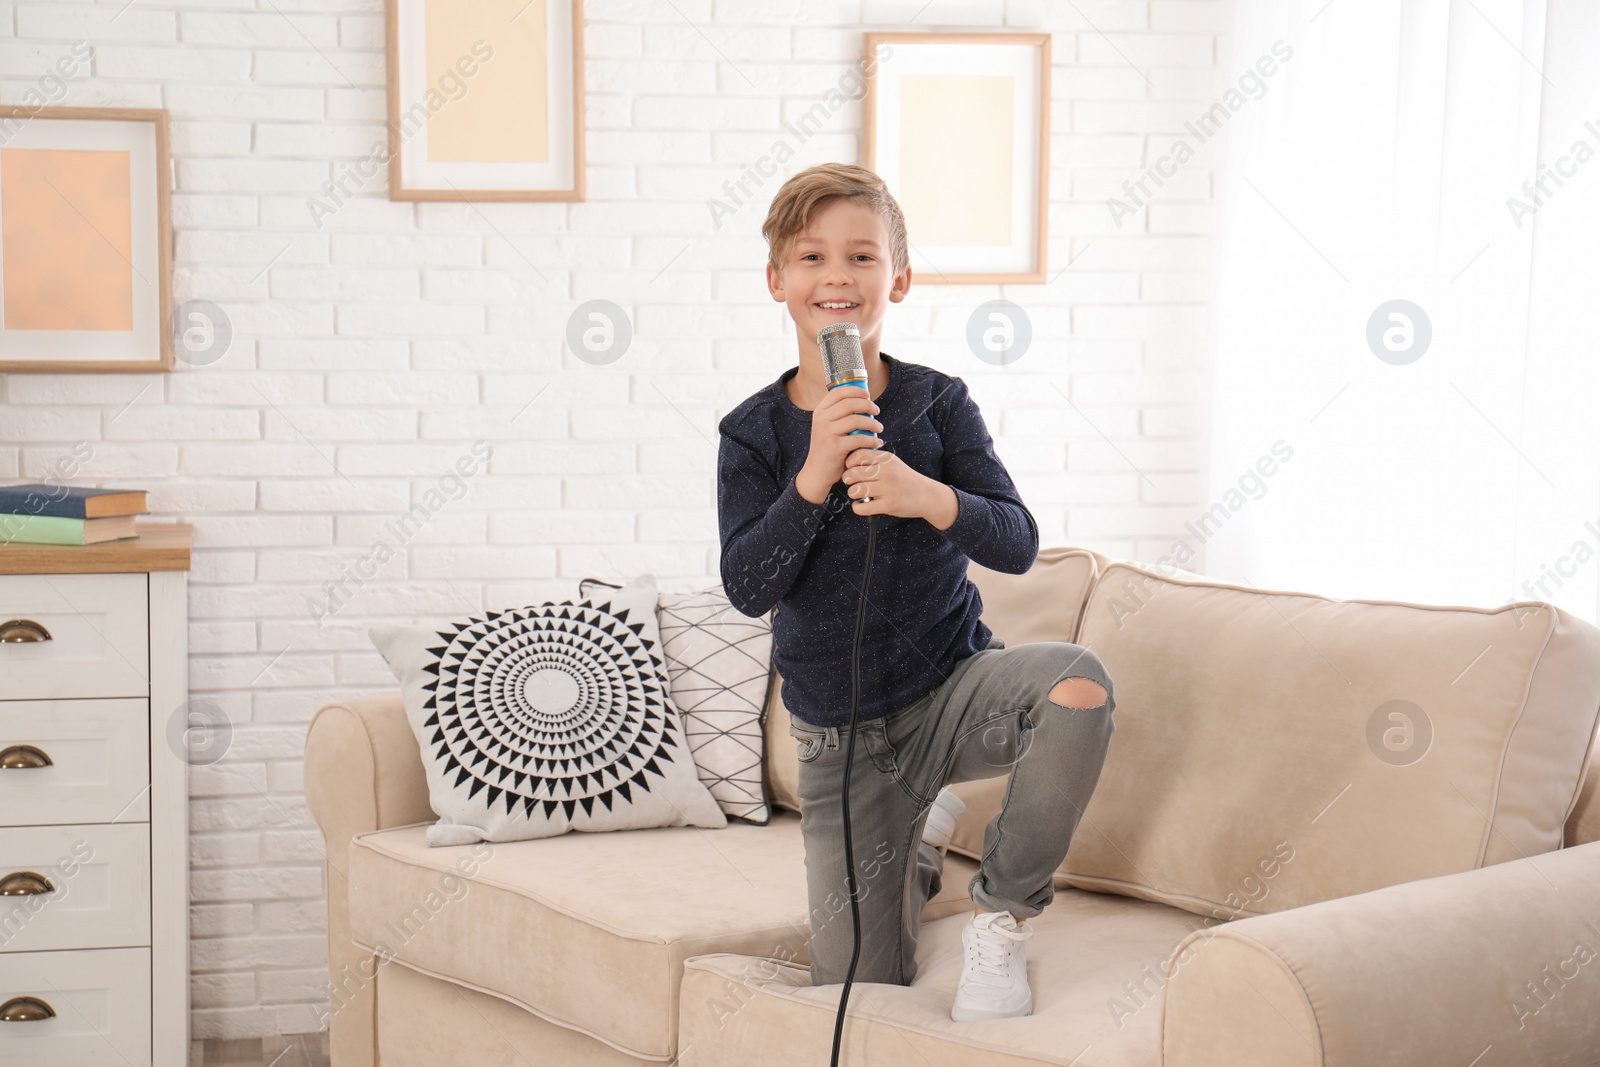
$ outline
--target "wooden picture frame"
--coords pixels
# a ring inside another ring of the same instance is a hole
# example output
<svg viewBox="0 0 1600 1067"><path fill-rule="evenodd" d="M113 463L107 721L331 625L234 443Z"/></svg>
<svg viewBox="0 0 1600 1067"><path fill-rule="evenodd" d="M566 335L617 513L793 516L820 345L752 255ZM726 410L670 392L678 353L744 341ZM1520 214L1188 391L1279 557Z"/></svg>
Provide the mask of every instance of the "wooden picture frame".
<svg viewBox="0 0 1600 1067"><path fill-rule="evenodd" d="M582 0L385 0L389 198L393 201L580 201L585 200L583 24Z"/></svg>
<svg viewBox="0 0 1600 1067"><path fill-rule="evenodd" d="M172 257L170 127L166 109L0 105L0 373L87 373L170 372L175 364L172 319Z"/></svg>
<svg viewBox="0 0 1600 1067"><path fill-rule="evenodd" d="M913 271L920 284L1046 283L1047 279L1051 35L1047 33L871 33L864 34L865 94L862 113L863 164L883 178L905 211Z"/></svg>

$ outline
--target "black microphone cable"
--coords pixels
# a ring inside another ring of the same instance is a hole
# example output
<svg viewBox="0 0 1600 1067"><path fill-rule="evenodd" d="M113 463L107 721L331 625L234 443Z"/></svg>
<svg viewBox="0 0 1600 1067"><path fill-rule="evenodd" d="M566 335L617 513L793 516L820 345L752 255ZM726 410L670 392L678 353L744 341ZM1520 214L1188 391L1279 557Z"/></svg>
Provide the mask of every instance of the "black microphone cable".
<svg viewBox="0 0 1600 1067"><path fill-rule="evenodd" d="M842 786L842 811L847 885L850 899L853 927L853 947L850 963L841 993L833 1040L831 1066L838 1067L847 1001L861 952L861 925L849 803L851 774L859 715L862 641L876 538L875 515L867 515L867 554L860 593L852 656L852 704ZM869 391L869 379L861 347L858 323L838 322L824 327L817 333L817 345L827 389L850 385ZM855 429L850 433L880 437L877 433L868 429ZM868 502L871 498L864 494L861 502Z"/></svg>
<svg viewBox="0 0 1600 1067"><path fill-rule="evenodd" d="M846 748L842 806L847 881L853 924L853 947L851 959L841 994L833 1039L831 1067L838 1067L847 1001L861 951L861 923L859 911L859 899L856 881L849 805L850 783L860 699L860 666L863 632L867 606L867 597L875 549L875 515L868 515L867 520L868 537L866 560L860 593L852 656L852 674L853 678L850 735Z"/></svg>

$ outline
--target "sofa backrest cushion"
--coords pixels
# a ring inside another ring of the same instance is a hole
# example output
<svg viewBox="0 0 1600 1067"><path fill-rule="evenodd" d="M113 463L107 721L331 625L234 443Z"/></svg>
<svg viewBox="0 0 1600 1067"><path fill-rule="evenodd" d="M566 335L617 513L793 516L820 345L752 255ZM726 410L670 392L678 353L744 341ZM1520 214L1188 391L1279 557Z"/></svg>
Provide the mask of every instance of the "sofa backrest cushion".
<svg viewBox="0 0 1600 1067"><path fill-rule="evenodd" d="M1088 549L1063 546L1041 548L1032 567L1020 576L994 571L969 561L968 577L978 589L983 605L982 621L1009 647L1039 641L1073 641L1078 631L1089 594L1103 570L1114 562L1108 557Z"/></svg>
<svg viewBox="0 0 1600 1067"><path fill-rule="evenodd" d="M1096 651L1116 682L1116 728L1100 779L1058 875L1068 885L1163 902L1198 914L1227 918L1278 911L1418 879L1463 871L1558 849L1580 787L1600 708L1600 629L1549 604L1529 602L1492 609L1336 599L1189 577L1164 577L1155 570L1120 561L1107 568L1091 592L1077 642Z"/></svg>
<svg viewBox="0 0 1600 1067"><path fill-rule="evenodd" d="M1089 591L1101 570L1112 560L1091 550L1057 545L1040 550L1032 567L1022 575L1003 574L969 562L968 577L977 588L983 604L982 620L1008 646L1036 641L1071 641L1078 628ZM798 775L798 742L788 733L789 716L781 698L781 679L774 669L766 708L766 777L771 804L796 811L801 807L795 791ZM956 847L972 836L973 827L981 844L983 822L994 812L992 807L980 820L976 804L968 803L973 809L958 830ZM993 790L995 781L1003 791L1005 777L955 786L957 794Z"/></svg>
<svg viewBox="0 0 1600 1067"><path fill-rule="evenodd" d="M1579 796L1565 826L1564 845L1570 847L1600 841L1600 730L1592 741L1587 773Z"/></svg>
<svg viewBox="0 0 1600 1067"><path fill-rule="evenodd" d="M789 732L790 717L781 697L782 678L774 665L769 684L769 691L764 721L765 747L764 755L768 801L772 806L798 812L801 807L797 792L798 780L798 742Z"/></svg>

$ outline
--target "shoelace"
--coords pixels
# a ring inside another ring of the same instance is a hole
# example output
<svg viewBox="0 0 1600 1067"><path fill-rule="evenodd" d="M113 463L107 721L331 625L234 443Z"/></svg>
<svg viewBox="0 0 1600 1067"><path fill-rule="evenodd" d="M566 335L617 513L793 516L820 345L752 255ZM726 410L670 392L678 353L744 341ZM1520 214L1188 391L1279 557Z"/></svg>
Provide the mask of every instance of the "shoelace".
<svg viewBox="0 0 1600 1067"><path fill-rule="evenodd" d="M975 971L1004 980L1008 973L1012 945L1026 940L1032 935L1031 928L1020 924L1015 931L992 921L984 925L972 927ZM1002 984L998 982L985 984Z"/></svg>

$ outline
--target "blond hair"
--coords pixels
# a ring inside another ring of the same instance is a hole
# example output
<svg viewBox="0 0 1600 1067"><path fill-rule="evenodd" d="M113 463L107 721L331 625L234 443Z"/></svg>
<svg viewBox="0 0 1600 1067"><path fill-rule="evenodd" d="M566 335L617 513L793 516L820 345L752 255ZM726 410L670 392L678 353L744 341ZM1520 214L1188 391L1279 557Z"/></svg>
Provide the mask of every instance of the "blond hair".
<svg viewBox="0 0 1600 1067"><path fill-rule="evenodd" d="M910 265L904 218L900 207L884 182L877 174L859 165L847 163L825 163L812 166L791 176L777 192L761 230L769 245L769 261L775 270L781 270L794 241L805 231L819 211L827 204L841 197L858 199L877 212L885 223L894 273L898 274Z"/></svg>

